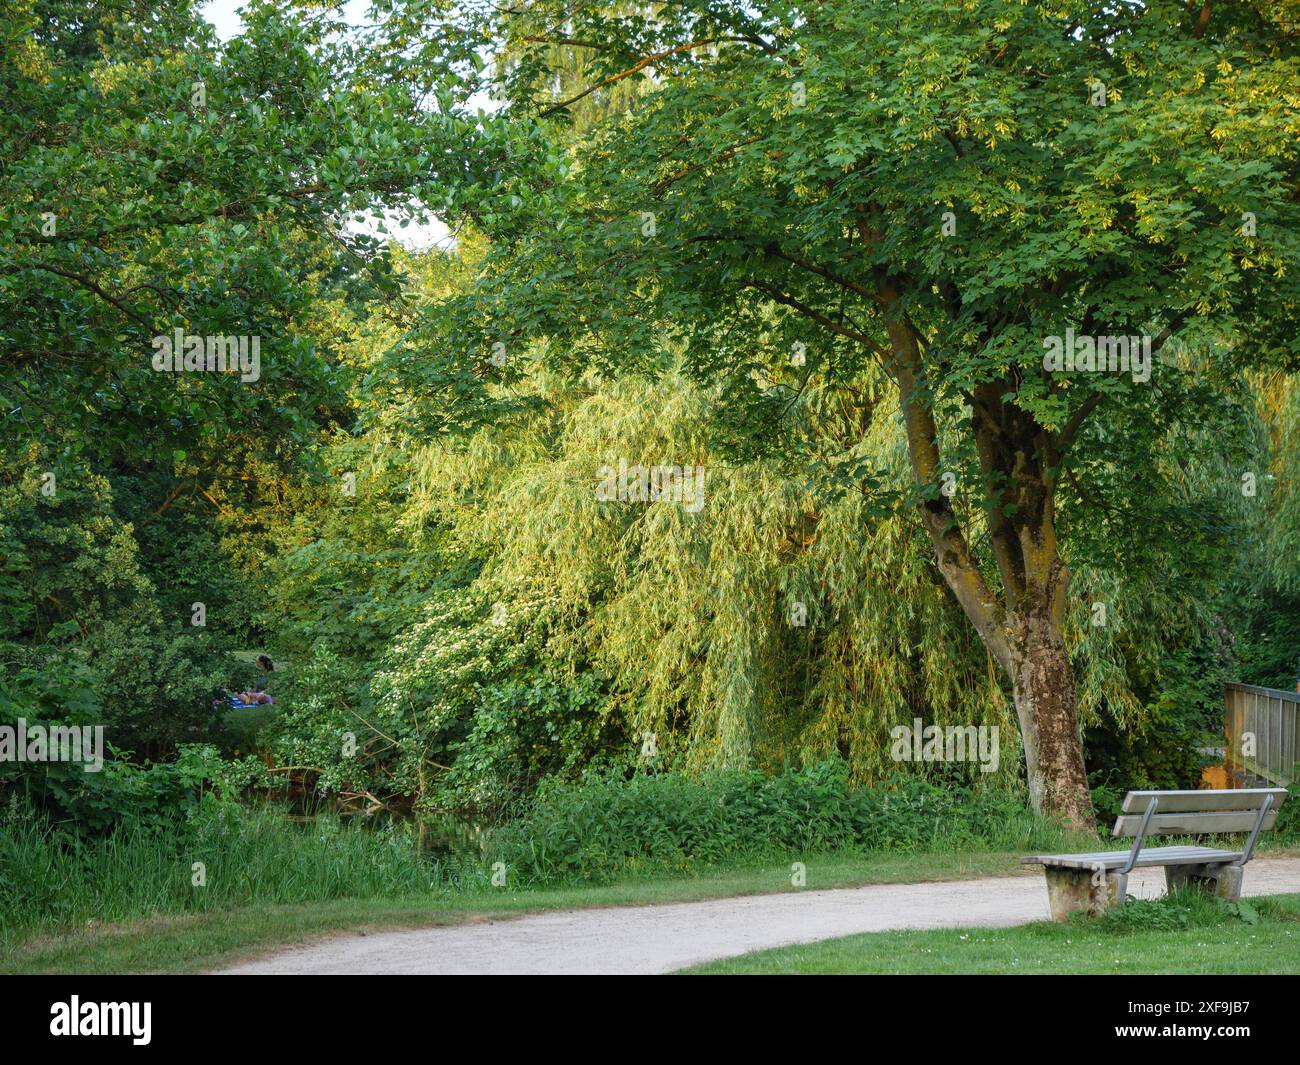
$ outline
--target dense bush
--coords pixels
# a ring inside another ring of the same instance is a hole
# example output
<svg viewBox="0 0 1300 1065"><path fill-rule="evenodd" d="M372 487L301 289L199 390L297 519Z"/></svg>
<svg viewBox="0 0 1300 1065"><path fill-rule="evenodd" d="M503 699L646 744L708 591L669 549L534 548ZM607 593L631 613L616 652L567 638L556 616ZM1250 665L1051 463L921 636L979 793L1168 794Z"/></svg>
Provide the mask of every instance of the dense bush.
<svg viewBox="0 0 1300 1065"><path fill-rule="evenodd" d="M1300 764L1296 766L1295 778L1288 788L1288 798L1279 812L1274 829L1274 840L1286 843L1300 843Z"/></svg>
<svg viewBox="0 0 1300 1065"><path fill-rule="evenodd" d="M224 647L202 629L191 626L188 609L182 617L165 617L152 578L146 573L132 526L120 521L110 480L78 466L59 471L53 496L44 496L34 467L7 484L0 476L0 553L5 557L0 576L0 664L8 675L47 678L37 683L9 684L1 710L32 721L63 716L62 707L93 713L115 747L156 758L171 755L178 744L212 738L216 722L208 698L215 687L228 681L235 665ZM77 688L76 699L48 697L51 690Z"/></svg>
<svg viewBox="0 0 1300 1065"><path fill-rule="evenodd" d="M418 620L393 638L391 647L369 664L323 641L315 646L280 690L285 706L277 724L276 752L285 764L312 767L316 785L327 794L355 788L413 799L417 809L504 810L550 775L573 779L584 767L611 762L611 750L628 750L616 721L611 721L605 679L594 669L569 676L547 657L548 619L536 603L516 601L505 623L493 624L490 606L479 592L443 592L429 596ZM355 736L355 748L343 740Z"/></svg>
<svg viewBox="0 0 1300 1065"><path fill-rule="evenodd" d="M629 780L611 776L591 776L579 783L544 786L525 815L496 832L490 850L520 883L608 880L642 870L670 870L741 858L791 861L829 850L865 852L957 848L1008 850L1060 845L1061 833L1035 816L1021 799L1002 790L939 786L916 777L900 777L892 787L851 788L844 763L835 760L771 776L755 771L726 771L695 777L677 773L637 776Z"/></svg>
<svg viewBox="0 0 1300 1065"><path fill-rule="evenodd" d="M1247 597L1240 611L1246 618L1246 631L1242 632L1239 641L1240 669L1238 678L1240 682L1294 691L1300 667L1300 597L1271 592Z"/></svg>

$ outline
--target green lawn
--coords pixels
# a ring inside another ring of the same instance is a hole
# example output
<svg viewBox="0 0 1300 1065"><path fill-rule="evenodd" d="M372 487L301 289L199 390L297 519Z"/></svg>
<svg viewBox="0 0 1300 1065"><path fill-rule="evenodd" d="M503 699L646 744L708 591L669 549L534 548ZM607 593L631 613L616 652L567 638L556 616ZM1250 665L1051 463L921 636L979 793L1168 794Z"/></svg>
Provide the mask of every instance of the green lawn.
<svg viewBox="0 0 1300 1065"><path fill-rule="evenodd" d="M710 869L689 878L648 877L605 886L430 895L391 899L345 899L293 905L262 905L187 914L162 914L143 920L0 943L0 973L55 973L192 972L215 968L229 961L341 932L424 927L490 918L501 919L541 910L679 902L791 890L789 864ZM830 855L805 859L808 889L1023 874L1016 854L978 852L961 854L893 853L859 856Z"/></svg>
<svg viewBox="0 0 1300 1065"><path fill-rule="evenodd" d="M965 929L867 934L758 952L685 970L693 974L1212 974L1300 974L1300 894L1249 900L1240 915L1206 900L1185 897L1129 904L1119 913L1100 920L1080 919L1066 925L1044 922L1005 929Z"/></svg>

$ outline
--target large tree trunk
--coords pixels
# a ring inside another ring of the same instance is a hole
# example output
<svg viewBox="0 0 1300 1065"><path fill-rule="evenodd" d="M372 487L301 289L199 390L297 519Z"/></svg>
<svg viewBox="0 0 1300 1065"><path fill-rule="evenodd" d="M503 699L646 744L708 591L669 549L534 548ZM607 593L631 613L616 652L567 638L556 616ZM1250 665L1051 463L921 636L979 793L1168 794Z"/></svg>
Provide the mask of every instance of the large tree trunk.
<svg viewBox="0 0 1300 1065"><path fill-rule="evenodd" d="M1059 624L1045 609L1009 619L1010 675L1024 749L1029 790L1034 809L1061 817L1078 828L1095 826L1078 727L1076 689L1069 656Z"/></svg>
<svg viewBox="0 0 1300 1065"><path fill-rule="evenodd" d="M1076 691L1063 629L1069 572L1056 547L1054 473L1060 463L1059 438L1054 439L1022 411L1002 398L1011 389L1007 382L990 382L977 386L970 398L974 433L984 479L989 541L1003 587L999 598L988 585L949 500L942 494L923 499L918 510L934 549L941 574L988 649L1011 682L1023 742L1030 795L1035 811L1062 818L1074 828L1095 828L1078 724ZM892 350L914 480L918 486L934 490L942 471L934 412L926 384L924 362L915 329L906 321L896 290L883 278L879 285Z"/></svg>

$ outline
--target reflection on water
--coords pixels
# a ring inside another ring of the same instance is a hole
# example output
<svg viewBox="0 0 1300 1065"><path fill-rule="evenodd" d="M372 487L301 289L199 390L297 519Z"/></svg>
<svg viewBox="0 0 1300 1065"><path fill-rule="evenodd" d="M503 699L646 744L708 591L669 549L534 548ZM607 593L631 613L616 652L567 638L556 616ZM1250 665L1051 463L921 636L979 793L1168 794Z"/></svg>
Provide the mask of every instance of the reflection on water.
<svg viewBox="0 0 1300 1065"><path fill-rule="evenodd" d="M290 804L288 818L293 821L311 823L321 817L334 818L378 831L387 829L412 832L422 852L434 858L457 856L477 858L485 855L492 826L490 821L468 815L442 814L418 816L411 811L382 806L361 808L334 798L311 794L297 795Z"/></svg>

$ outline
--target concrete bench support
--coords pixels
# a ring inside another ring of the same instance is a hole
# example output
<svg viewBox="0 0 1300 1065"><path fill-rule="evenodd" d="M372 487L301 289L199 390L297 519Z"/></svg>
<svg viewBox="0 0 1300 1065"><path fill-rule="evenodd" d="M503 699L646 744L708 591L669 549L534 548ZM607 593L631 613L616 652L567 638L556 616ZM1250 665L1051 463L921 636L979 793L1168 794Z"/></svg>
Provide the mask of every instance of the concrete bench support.
<svg viewBox="0 0 1300 1065"><path fill-rule="evenodd" d="M1052 920L1065 922L1071 913L1081 911L1093 916L1099 916L1108 910L1123 904L1127 889L1127 876L1123 874L1057 867L1046 867L1045 872Z"/></svg>
<svg viewBox="0 0 1300 1065"><path fill-rule="evenodd" d="M1182 889L1198 888L1227 901L1237 901L1240 897L1244 869L1240 865L1213 863L1195 865L1165 866L1167 891L1171 892Z"/></svg>

